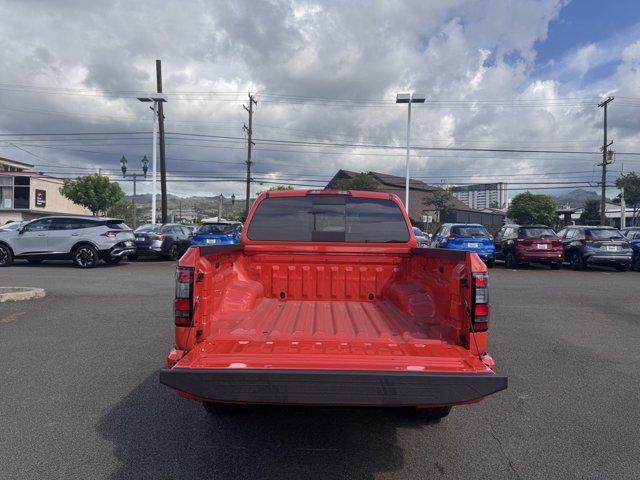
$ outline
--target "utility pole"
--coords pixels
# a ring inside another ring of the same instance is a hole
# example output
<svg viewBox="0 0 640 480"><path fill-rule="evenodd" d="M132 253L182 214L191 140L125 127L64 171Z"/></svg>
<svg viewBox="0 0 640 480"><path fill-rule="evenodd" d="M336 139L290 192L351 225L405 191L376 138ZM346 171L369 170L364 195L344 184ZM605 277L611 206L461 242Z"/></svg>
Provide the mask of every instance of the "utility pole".
<svg viewBox="0 0 640 480"><path fill-rule="evenodd" d="M218 222L220 222L222 218L223 202L223 196L221 193L219 196L218 215Z"/></svg>
<svg viewBox="0 0 640 480"><path fill-rule="evenodd" d="M601 226L606 224L605 206L606 200L606 171L607 165L611 163L607 158L607 148L614 142L607 143L607 107L610 102L614 100L614 97L610 96L597 106L604 108L603 137L603 145L602 150L603 154L602 163L598 166L602 166L601 189L600 221Z"/></svg>
<svg viewBox="0 0 640 480"><path fill-rule="evenodd" d="M158 113L157 111L159 127L160 153L161 192L161 216L163 224L167 223L167 196L166 173L165 140L163 102L157 102L158 106ZM157 93L162 93L162 79L161 60L157 59L156 63Z"/></svg>
<svg viewBox="0 0 640 480"><path fill-rule="evenodd" d="M246 188L245 213L245 219L247 218L250 204L250 195L251 173L251 169L252 161L251 157L252 151L252 146L256 144L252 140L252 128L253 106L258 104L251 92L248 95L249 99L249 107L243 105L243 108L249 113L248 126L244 123L243 129L247 134L248 146L246 163L247 167Z"/></svg>
<svg viewBox="0 0 640 480"><path fill-rule="evenodd" d="M626 227L626 212L625 191L624 186L622 186L621 189L620 200L621 210L620 223L620 227L621 229ZM624 176L624 165L622 162L621 169L621 176Z"/></svg>

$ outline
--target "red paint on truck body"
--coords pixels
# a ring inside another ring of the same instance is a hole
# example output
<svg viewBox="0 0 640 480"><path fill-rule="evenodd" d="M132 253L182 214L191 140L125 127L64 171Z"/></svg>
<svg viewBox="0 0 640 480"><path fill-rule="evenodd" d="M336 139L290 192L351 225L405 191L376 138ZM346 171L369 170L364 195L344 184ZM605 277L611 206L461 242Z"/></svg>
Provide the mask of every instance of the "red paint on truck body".
<svg viewBox="0 0 640 480"><path fill-rule="evenodd" d="M353 372L373 373L377 372L430 373L436 375L493 375L496 363L486 353L488 331L474 332L476 289L485 287L473 274L479 274L486 280L487 266L473 253L419 248L404 209L397 196L373 192L283 191L261 194L251 209L239 245L224 247L191 247L179 262L179 276L193 272L189 300L192 314L190 326L175 326L176 345L167 358L169 373L233 371L269 372ZM351 243L258 241L247 238L251 223L262 203L270 198L316 195L330 196L348 195L355 198L389 200L398 206L407 225L409 240L405 243ZM180 392L186 398L202 398L195 392ZM456 403L473 403L482 396L476 396ZM476 324L486 328L488 318ZM185 283L181 295L187 291Z"/></svg>

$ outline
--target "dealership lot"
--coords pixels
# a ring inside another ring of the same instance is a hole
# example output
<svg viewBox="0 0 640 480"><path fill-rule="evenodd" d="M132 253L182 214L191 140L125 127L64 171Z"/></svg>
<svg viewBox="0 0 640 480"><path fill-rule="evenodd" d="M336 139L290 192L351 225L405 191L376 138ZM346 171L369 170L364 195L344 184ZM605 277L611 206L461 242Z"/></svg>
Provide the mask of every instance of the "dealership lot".
<svg viewBox="0 0 640 480"><path fill-rule="evenodd" d="M151 260L83 270L56 261L35 266L19 262L0 271L1 285L43 287L48 296L34 301L0 304L0 383L2 387L0 451L3 478L331 478L461 478L471 475L480 478L635 478L640 464L638 392L640 388L640 300L640 273L593 269L582 272L534 267L514 271L498 266L490 271L492 310L490 350L501 372L509 376L509 388L477 405L457 408L439 424L425 425L392 411L358 409L256 408L237 416L210 418L198 404L182 400L157 382L158 371L173 340L172 304L174 263Z"/></svg>

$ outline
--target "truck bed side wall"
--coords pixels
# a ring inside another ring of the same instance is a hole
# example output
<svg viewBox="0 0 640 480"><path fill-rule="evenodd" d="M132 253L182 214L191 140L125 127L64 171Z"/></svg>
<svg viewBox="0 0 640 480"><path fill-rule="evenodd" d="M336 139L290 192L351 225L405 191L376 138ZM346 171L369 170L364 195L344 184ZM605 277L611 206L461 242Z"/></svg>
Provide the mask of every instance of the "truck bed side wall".
<svg viewBox="0 0 640 480"><path fill-rule="evenodd" d="M463 281L475 267L471 259L474 255L462 252L426 249L407 249L403 254L373 255L349 253L328 256L302 253L251 252L239 246L191 248L180 264L197 265L194 288L194 317L193 328L176 327L176 345L179 350L190 350L195 343L216 333L215 313L251 310L265 297L287 300L362 301L390 300L402 311L423 321L443 324L450 341L483 352L486 347L486 334L476 334L474 341L470 342L468 310L470 291Z"/></svg>

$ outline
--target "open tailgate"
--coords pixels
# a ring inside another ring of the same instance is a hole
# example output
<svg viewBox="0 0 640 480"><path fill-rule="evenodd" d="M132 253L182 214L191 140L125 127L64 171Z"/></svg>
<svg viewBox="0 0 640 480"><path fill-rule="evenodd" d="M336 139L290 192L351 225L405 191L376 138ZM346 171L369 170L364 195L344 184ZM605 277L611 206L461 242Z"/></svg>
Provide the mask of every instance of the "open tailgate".
<svg viewBox="0 0 640 480"><path fill-rule="evenodd" d="M374 344L341 346L325 342L321 345L308 344L284 345L250 345L254 342L207 342L190 352L172 368L161 369L160 383L200 399L221 402L283 404L389 406L428 406L461 404L475 401L506 388L507 378L494 373L468 350L458 346L445 344L380 346Z"/></svg>

